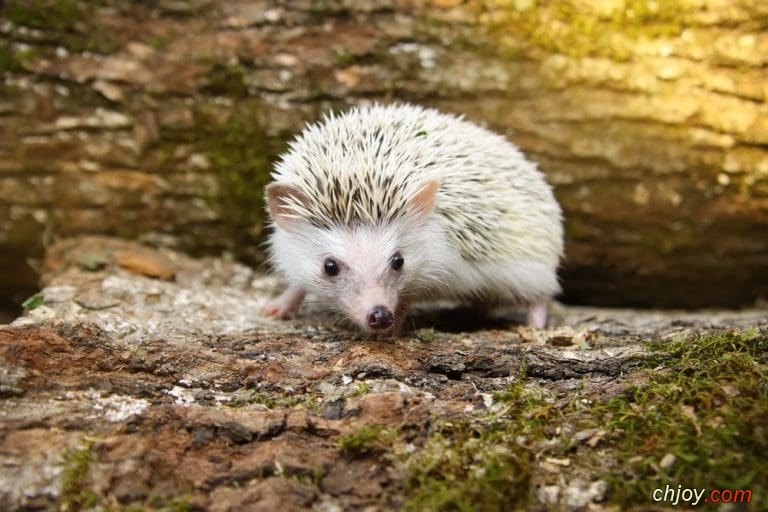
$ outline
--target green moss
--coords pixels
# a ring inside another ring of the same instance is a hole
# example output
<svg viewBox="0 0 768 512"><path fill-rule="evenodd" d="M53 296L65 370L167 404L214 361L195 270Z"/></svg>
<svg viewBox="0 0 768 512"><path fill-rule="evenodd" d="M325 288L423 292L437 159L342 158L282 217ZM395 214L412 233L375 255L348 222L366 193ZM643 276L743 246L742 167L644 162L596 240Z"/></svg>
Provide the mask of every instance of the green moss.
<svg viewBox="0 0 768 512"><path fill-rule="evenodd" d="M77 258L72 263L79 267L80 269L91 272L103 269L108 265L108 260L103 254L92 253L94 254L84 254Z"/></svg>
<svg viewBox="0 0 768 512"><path fill-rule="evenodd" d="M516 379L513 383L508 386L503 390L492 393L493 403L515 404L513 403L520 401L524 394L525 390L525 379L522 377ZM520 374L525 376L525 370Z"/></svg>
<svg viewBox="0 0 768 512"><path fill-rule="evenodd" d="M11 1L5 10L7 18L16 25L28 27L55 34L55 40L73 52L88 51L100 53L110 53L116 51L119 47L117 35L108 29L99 27L92 11L100 6L92 3L84 3L77 0L38 0L20 1Z"/></svg>
<svg viewBox="0 0 768 512"><path fill-rule="evenodd" d="M676 1L672 2L659 2L651 0L625 0L625 8L614 11L611 20L615 26L620 27L631 25L640 33L649 37L677 36L690 23L689 18L694 10L690 3Z"/></svg>
<svg viewBox="0 0 768 512"><path fill-rule="evenodd" d="M357 56L346 48L342 47L338 47L334 49L334 57L336 64L343 66L347 66L353 64L357 60Z"/></svg>
<svg viewBox="0 0 768 512"><path fill-rule="evenodd" d="M169 35L153 35L144 42L153 49L157 51L162 50L168 46L172 39Z"/></svg>
<svg viewBox="0 0 768 512"><path fill-rule="evenodd" d="M392 445L396 438L396 431L388 426L380 424L369 424L361 427L349 433L344 434L340 436L337 443L340 449L348 456L360 456L386 452L390 450Z"/></svg>
<svg viewBox="0 0 768 512"><path fill-rule="evenodd" d="M92 489L88 488L89 480L90 465L93 460L94 441L84 441L79 447L66 451L64 455L64 466L60 481L61 489L57 509L64 512L86 510L100 510L125 512L134 511L184 512L195 509L188 495L174 496L165 496L151 495L139 503L132 503L118 508L114 506L114 498L105 498Z"/></svg>
<svg viewBox="0 0 768 512"><path fill-rule="evenodd" d="M23 71L26 64L30 62L36 56L36 52L32 49L26 50L19 49L4 41L0 41L0 72L16 72Z"/></svg>
<svg viewBox="0 0 768 512"><path fill-rule="evenodd" d="M208 156L219 185L219 192L208 199L217 206L228 230L227 238L232 240L234 248L256 246L260 240L259 236L264 222L263 189L270 180L272 163L285 148L288 135L283 133L274 138L267 131L259 111L260 103L252 101L242 101L237 108L223 119L212 113L200 109L196 114L196 149Z"/></svg>
<svg viewBox="0 0 768 512"><path fill-rule="evenodd" d="M522 509L539 506L534 487L559 481L539 468L538 461L547 457L578 460L579 479L607 481L609 489L605 502L621 509L645 504L653 506L652 491L666 486L702 489L750 489L755 509L768 508L768 459L763 455L768 452L768 333L755 330L689 337L670 342L649 344L648 367L631 380L634 384L610 399L573 397L557 406L544 389L521 377L492 396L493 404L488 411L470 418L435 421L421 441L414 441L408 451L397 447L409 445L403 440L389 442L399 457L405 477L406 508L410 510L502 510L514 505ZM596 446L574 440L568 432L590 429L600 432ZM559 478L569 481L572 477L565 468ZM666 455L667 463L659 465Z"/></svg>
<svg viewBox="0 0 768 512"><path fill-rule="evenodd" d="M472 421L440 422L429 435L423 447L405 460L406 510L504 510L514 503L525 503L530 498L533 461L533 451L517 443L517 430L524 422L518 423L504 420L487 423Z"/></svg>
<svg viewBox="0 0 768 512"><path fill-rule="evenodd" d="M44 30L54 28L70 28L83 18L84 13L81 4L76 0L30 0L9 2L6 12L9 20L18 25Z"/></svg>
<svg viewBox="0 0 768 512"><path fill-rule="evenodd" d="M202 88L203 92L213 95L225 96L231 98L241 98L248 96L248 89L245 80L245 73L243 68L238 65L232 65L220 63L214 63L210 68L207 74Z"/></svg>
<svg viewBox="0 0 768 512"><path fill-rule="evenodd" d="M439 335L439 332L432 327L428 328L423 328L418 330L413 333L417 340L427 343L434 341Z"/></svg>
<svg viewBox="0 0 768 512"><path fill-rule="evenodd" d="M238 408L253 404L259 404L271 409L286 407L291 407L301 402L301 397L283 397L260 392L253 391L246 397L237 399L226 403L227 406L233 408Z"/></svg>
<svg viewBox="0 0 768 512"><path fill-rule="evenodd" d="M609 12L595 12L573 2L521 2L517 0L509 0L505 2L492 2L480 1L475 4L482 32L475 37L489 44L494 53L515 57L532 48L538 48L575 57L601 56L620 61L629 60L632 54L632 42L641 38L675 37L690 24L691 7L678 2L653 2L645 0L633 0L626 2L622 7ZM485 34L490 35L490 41L486 40ZM466 37L467 42L476 38Z"/></svg>
<svg viewBox="0 0 768 512"><path fill-rule="evenodd" d="M493 394L492 412L470 419L439 421L433 426L421 448L404 459L406 482L407 510L506 510L513 504L520 506L530 500L533 494L532 477L534 472L535 452L532 440L545 438L553 409L546 402L543 395L532 389L527 389L524 372L506 389Z"/></svg>
<svg viewBox="0 0 768 512"><path fill-rule="evenodd" d="M565 232L568 239L575 240L583 240L593 235L594 229L581 219L574 215L565 217Z"/></svg>
<svg viewBox="0 0 768 512"><path fill-rule="evenodd" d="M12 47L12 46L3 41L0 41L0 72L14 71L18 71L22 69L21 63L18 59L15 52Z"/></svg>
<svg viewBox="0 0 768 512"><path fill-rule="evenodd" d="M307 410L317 412L319 408L317 395L308 392L294 395L288 395L277 393L271 393L259 392L251 390L246 395L225 403L225 405L231 408L238 408L253 404L259 404L271 409L289 409L299 405L304 406Z"/></svg>
<svg viewBox="0 0 768 512"><path fill-rule="evenodd" d="M595 405L590 412L594 415L593 424L607 430L609 437L605 448L622 455L622 473L611 472L607 475L612 491L612 501L622 505L648 503L653 490L668 483L685 488L726 489L752 489L752 504L756 509L768 507L768 459L764 456L768 447L768 333L752 332L729 332L708 336L697 336L665 344L655 343L653 349L667 353L672 359L665 369L648 370L648 381L605 403ZM677 459L671 466L660 468L659 461L668 453Z"/></svg>
<svg viewBox="0 0 768 512"><path fill-rule="evenodd" d="M96 505L100 500L97 494L86 487L86 481L88 477L89 467L92 458L93 442L85 441L81 447L69 450L64 453L64 466L60 480L61 490L59 498L59 510L66 511L87 509Z"/></svg>
<svg viewBox="0 0 768 512"><path fill-rule="evenodd" d="M371 392L371 385L366 382L358 382L355 388L349 395L350 398L354 398L366 395Z"/></svg>

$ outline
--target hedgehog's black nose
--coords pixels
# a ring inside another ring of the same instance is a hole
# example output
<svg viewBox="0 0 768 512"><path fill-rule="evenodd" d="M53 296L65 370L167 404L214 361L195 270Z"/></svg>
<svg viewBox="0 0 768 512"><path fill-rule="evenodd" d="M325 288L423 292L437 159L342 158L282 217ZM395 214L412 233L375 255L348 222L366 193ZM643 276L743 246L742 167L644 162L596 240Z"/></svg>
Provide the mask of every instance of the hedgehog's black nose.
<svg viewBox="0 0 768 512"><path fill-rule="evenodd" d="M369 327L376 330L386 329L392 325L394 318L392 312L387 307L380 305L375 305L368 315L367 319Z"/></svg>

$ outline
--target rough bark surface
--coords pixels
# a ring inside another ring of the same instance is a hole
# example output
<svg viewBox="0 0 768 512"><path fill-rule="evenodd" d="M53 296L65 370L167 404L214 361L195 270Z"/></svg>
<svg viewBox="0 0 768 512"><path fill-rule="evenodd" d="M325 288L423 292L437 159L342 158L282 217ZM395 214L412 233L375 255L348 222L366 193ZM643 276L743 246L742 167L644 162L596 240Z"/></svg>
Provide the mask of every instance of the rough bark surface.
<svg viewBox="0 0 768 512"><path fill-rule="evenodd" d="M77 510L94 506L113 511L133 505L143 510L370 510L403 508L413 494L408 458L423 456L430 433L471 423L479 437L495 414L522 423L530 412L505 411L503 397L524 374L526 394L547 397L535 415L601 403L630 394L648 378L649 361L665 372L664 356L649 352L646 343L735 328L768 339L766 310L679 314L556 307L551 329L538 331L516 326L508 313L486 321L453 310L424 308L415 318L415 325L438 328L411 330L397 340L374 341L331 323L332 319L308 306L296 320L281 322L259 316L257 310L277 284L237 263L218 259L194 260L177 252L151 249L117 239L79 238L57 243L46 255L47 278L39 304L0 332L0 507L4 510ZM521 493L506 505L531 510L614 510L623 506L609 476L631 474L632 457L618 458L603 446L607 439L628 434L551 420L538 438L501 439L530 456ZM749 485L756 503L767 503L768 468L755 467ZM406 441L367 439L371 446L353 444L353 436L369 429L403 435ZM565 458L553 451L553 442L561 436L570 440ZM652 484L664 470L657 467L644 477ZM724 425L703 425L697 428L720 429ZM517 479L514 469L503 478Z"/></svg>
<svg viewBox="0 0 768 512"><path fill-rule="evenodd" d="M508 135L546 171L566 211L567 261L562 274L566 300L579 303L695 306L748 303L765 294L768 280L768 6L763 0L652 2L634 1L502 2L234 1L82 2L78 0L6 1L0 6L0 120L0 266L4 302L15 304L35 287L33 267L53 238L82 233L114 234L196 251L233 250L255 262L261 221L261 190L271 161L289 136L325 110L371 100L418 102L459 113Z"/></svg>

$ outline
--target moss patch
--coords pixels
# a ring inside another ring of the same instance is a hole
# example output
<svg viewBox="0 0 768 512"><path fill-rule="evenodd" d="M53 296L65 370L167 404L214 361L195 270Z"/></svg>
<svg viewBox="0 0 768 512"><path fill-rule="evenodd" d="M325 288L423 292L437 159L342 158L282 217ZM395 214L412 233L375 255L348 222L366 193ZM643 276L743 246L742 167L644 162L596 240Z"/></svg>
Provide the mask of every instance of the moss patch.
<svg viewBox="0 0 768 512"><path fill-rule="evenodd" d="M308 410L316 412L319 408L317 395L309 392L301 393L292 395L280 393L268 393L251 390L246 394L224 404L232 408L238 408L253 404L259 404L271 409L289 409L299 405L303 406Z"/></svg>
<svg viewBox="0 0 768 512"><path fill-rule="evenodd" d="M82 6L75 0L34 0L30 1L13 1L8 3L6 15L15 24L43 30L51 28L69 29L82 19L83 13Z"/></svg>
<svg viewBox="0 0 768 512"><path fill-rule="evenodd" d="M428 328L423 328L416 331L412 334L421 342L428 343L434 341L439 335L438 331L432 327Z"/></svg>
<svg viewBox="0 0 768 512"><path fill-rule="evenodd" d="M405 485L407 498L406 510L502 510L514 503L524 503L530 500L532 457L532 452L516 444L511 423L504 421L496 421L486 424L460 421L456 422L442 422L429 434L426 444L413 456L405 461L406 478Z"/></svg>
<svg viewBox="0 0 768 512"><path fill-rule="evenodd" d="M241 98L246 97L249 93L248 88L245 82L245 71L243 67L238 64L227 64L216 62L210 63L210 69L206 75L202 91L208 94L215 95L224 96L232 98Z"/></svg>
<svg viewBox="0 0 768 512"><path fill-rule="evenodd" d="M0 41L0 72L16 72L23 71L25 65L35 58L36 52L32 49L20 49L4 41Z"/></svg>
<svg viewBox="0 0 768 512"><path fill-rule="evenodd" d="M533 493L532 481L535 453L530 441L543 436L549 413L544 396L535 389L526 389L524 371L521 376L505 389L493 394L490 410L470 418L439 421L432 425L422 446L417 450L403 458L405 471L406 510L507 510L512 504L530 502Z"/></svg>
<svg viewBox="0 0 768 512"><path fill-rule="evenodd" d="M227 237L233 241L233 247L254 246L259 242L264 221L263 188L269 182L272 163L285 148L289 134L269 135L259 111L259 102L243 101L232 111L222 118L216 113L200 110L196 114L196 149L208 156L219 185L219 194L208 198L218 206L225 223L225 229L232 231Z"/></svg>
<svg viewBox="0 0 768 512"><path fill-rule="evenodd" d="M639 505L660 506L652 497L655 489L705 489L707 498L712 490L751 490L751 503L757 510L768 507L768 412L768 333L754 330L690 336L673 341L649 343L650 356L646 367L629 379L630 385L601 394L593 387L558 392L523 375L502 390L484 395L487 407L457 418L436 418L426 427L370 425L340 437L339 446L348 457L377 455L379 461L390 461L402 476L403 499L407 510L508 510L513 504L521 509L544 506L536 492L543 487L600 482L606 492L590 498L621 509ZM564 492L547 506L567 506Z"/></svg>
<svg viewBox="0 0 768 512"><path fill-rule="evenodd" d="M55 34L55 40L73 52L88 51L100 53L111 53L118 49L119 45L116 34L98 27L96 23L97 17L92 13L105 2L95 2L85 3L74 0L33 0L31 1L12 1L8 3L5 14L12 23L21 26L28 27Z"/></svg>
<svg viewBox="0 0 768 512"><path fill-rule="evenodd" d="M649 502L652 491L667 484L693 489L749 489L753 491L752 505L759 509L768 507L768 459L764 456L768 448L768 334L759 332L731 332L708 336L696 336L667 344L655 343L654 350L668 352L674 359L662 369L648 370L648 383L628 390L625 394L592 408L593 425L605 428L609 435L607 447L625 456L622 474L610 472L607 477L612 485L612 501L622 505ZM659 465L664 456L673 463Z"/></svg>
<svg viewBox="0 0 768 512"><path fill-rule="evenodd" d="M99 496L87 487L87 480L93 449L93 441L84 441L82 446L68 450L64 455L64 466L61 477L61 492L59 500L59 509L63 511L70 511L88 509L98 504L100 500Z"/></svg>
<svg viewBox="0 0 768 512"><path fill-rule="evenodd" d="M349 456L369 455L388 451L396 438L395 430L385 425L377 424L373 424L363 426L349 433L340 436L338 443L340 449Z"/></svg>
<svg viewBox="0 0 768 512"><path fill-rule="evenodd" d="M89 478L90 466L94 457L94 442L90 440L84 440L79 447L68 450L64 455L64 466L61 477L61 490L58 502L58 510L65 511L98 510L126 512L131 511L142 511L185 512L193 509L190 498L185 495L168 497L153 495L148 496L139 503L133 503L123 506L118 504L114 496L105 497L90 487L91 483Z"/></svg>
<svg viewBox="0 0 768 512"><path fill-rule="evenodd" d="M531 46L551 52L560 53L574 57L595 56L609 57L615 60L628 60L632 53L632 45L627 43L644 37L651 38L678 36L690 23L691 7L679 2L650 2L642 0L624 2L620 8L598 12L572 2L544 2L509 0L500 2L481 1L472 4L485 34L487 30L493 40L492 47L514 56Z"/></svg>

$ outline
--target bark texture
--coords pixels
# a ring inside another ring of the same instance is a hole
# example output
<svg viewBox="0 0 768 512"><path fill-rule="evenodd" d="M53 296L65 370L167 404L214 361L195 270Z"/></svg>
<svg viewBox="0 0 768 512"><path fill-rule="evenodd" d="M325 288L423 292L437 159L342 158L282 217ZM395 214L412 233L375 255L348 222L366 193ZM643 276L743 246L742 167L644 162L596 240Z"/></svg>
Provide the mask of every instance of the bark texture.
<svg viewBox="0 0 768 512"><path fill-rule="evenodd" d="M261 192L272 160L292 133L327 110L369 100L418 102L461 114L507 135L538 163L554 184L567 218L567 259L562 275L566 300L580 303L671 306L737 305L766 295L768 260L768 6L763 0L684 0L674 2L572 0L561 2L505 1L232 1L82 2L78 0L4 1L0 29L0 122L0 264L3 301L16 304L35 283L34 265L52 239L79 233L113 234L195 252L231 251L256 262L262 221Z"/></svg>
<svg viewBox="0 0 768 512"><path fill-rule="evenodd" d="M312 300L293 321L278 321L256 313L277 283L240 264L213 258L196 259L168 250L151 250L131 241L80 236L55 243L47 253L45 287L25 315L0 328L0 503L2 511L63 510L231 511L450 510L615 511L640 507L658 511L650 490L670 484L675 488L750 489L752 508L765 511L768 501L765 424L768 411L768 318L765 309L682 314L576 307L556 308L549 330L533 330L515 325L508 316L491 321L476 319L471 312L433 308L414 314L415 327L397 339L381 341L341 327ZM709 354L713 346L724 346L723 353Z"/></svg>

